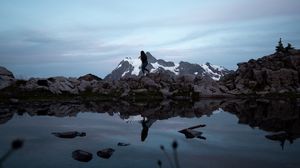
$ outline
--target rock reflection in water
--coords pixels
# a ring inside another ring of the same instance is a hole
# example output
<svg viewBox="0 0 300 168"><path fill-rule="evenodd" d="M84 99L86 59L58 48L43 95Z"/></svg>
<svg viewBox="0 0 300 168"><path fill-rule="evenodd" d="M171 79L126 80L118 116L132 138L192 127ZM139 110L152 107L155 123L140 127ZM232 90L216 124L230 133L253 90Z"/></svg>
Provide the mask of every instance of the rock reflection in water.
<svg viewBox="0 0 300 168"><path fill-rule="evenodd" d="M203 124L191 127L178 131L179 132L183 134L184 134L187 139L197 138L206 140L206 137L202 136L203 133L199 131L194 130L194 129L202 127L204 127L207 125L201 125Z"/></svg>
<svg viewBox="0 0 300 168"><path fill-rule="evenodd" d="M253 100L233 100L224 102L221 106L222 109L228 112L235 114L239 119L239 123L248 125L252 127L257 127L265 131L272 132L274 133L265 136L268 140L279 141L283 150L285 141L288 140L292 144L294 140L300 138L300 109L299 102L295 101L278 100L256 99Z"/></svg>
<svg viewBox="0 0 300 168"><path fill-rule="evenodd" d="M186 103L170 101L155 103L140 103L130 104L126 102L87 102L83 103L73 102L58 103L44 102L17 104L10 105L4 104L0 104L0 124L4 124L12 118L14 114L20 115L27 112L30 116L43 115L54 116L58 117L75 116L80 112L88 112L107 113L110 115L118 114L121 119L127 120L132 116L136 116L140 115L143 119L141 122L142 127L141 136L141 141L145 141L148 135L149 129L153 123L159 120L167 119L173 117L184 117L189 118L200 117L204 115L210 116L215 111L220 108L227 112L231 113L237 116L240 124L246 124L252 127L256 127L271 133L265 136L268 140L279 141L281 146L283 147L286 140L292 143L296 139L300 138L300 107L297 101L274 100L258 99L247 100L243 99L229 99L225 100L217 99L205 99L198 102L191 103L191 102ZM198 132L197 137L201 136L201 132Z"/></svg>

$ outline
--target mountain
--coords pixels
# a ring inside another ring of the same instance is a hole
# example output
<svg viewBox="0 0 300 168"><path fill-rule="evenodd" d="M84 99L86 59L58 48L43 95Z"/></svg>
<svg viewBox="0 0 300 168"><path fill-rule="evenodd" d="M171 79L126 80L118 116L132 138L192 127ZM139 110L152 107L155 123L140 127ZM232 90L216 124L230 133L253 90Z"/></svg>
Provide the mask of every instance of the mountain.
<svg viewBox="0 0 300 168"><path fill-rule="evenodd" d="M207 62L207 63L199 65L200 64L194 64L187 62L182 61L178 63L175 63L170 61L166 61L162 59L157 59L148 52L146 54L148 59L149 65L148 63L147 69L152 73L164 72L173 75L180 75L191 74L195 75L208 76L214 80L218 80L223 76L230 73L231 71L223 67L215 65L213 65ZM113 71L105 77L105 79L118 80L121 78L125 77L134 76L140 76L142 75L141 68L140 70L141 63L140 59L136 58L126 57L127 58L123 59Z"/></svg>

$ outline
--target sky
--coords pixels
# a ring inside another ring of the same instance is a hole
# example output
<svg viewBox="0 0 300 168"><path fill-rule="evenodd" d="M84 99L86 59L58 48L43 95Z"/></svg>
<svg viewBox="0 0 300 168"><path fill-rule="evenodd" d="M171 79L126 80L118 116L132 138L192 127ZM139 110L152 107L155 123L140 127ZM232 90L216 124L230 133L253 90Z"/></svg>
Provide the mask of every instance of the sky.
<svg viewBox="0 0 300 168"><path fill-rule="evenodd" d="M104 77L114 69L123 58L128 57L137 58L141 50L148 51L157 58L175 62L184 61L201 64L207 62L225 67L233 70L237 68L236 64L273 53L280 37L285 45L290 42L295 48L300 48L300 0L294 0L171 0L48 0L0 0L0 66L4 66L14 73L16 77L21 78L58 76L77 77L89 73Z"/></svg>

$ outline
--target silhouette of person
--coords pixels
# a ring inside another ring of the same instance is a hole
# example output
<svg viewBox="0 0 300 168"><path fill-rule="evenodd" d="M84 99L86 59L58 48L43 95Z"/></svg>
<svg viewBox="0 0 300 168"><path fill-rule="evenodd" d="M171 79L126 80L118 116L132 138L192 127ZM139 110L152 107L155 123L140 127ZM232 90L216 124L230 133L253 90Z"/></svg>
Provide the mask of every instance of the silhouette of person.
<svg viewBox="0 0 300 168"><path fill-rule="evenodd" d="M146 69L146 67L148 64L147 56L144 51L141 51L139 58L141 59L142 65L141 67L143 75L145 74L145 70L146 71L149 73L150 73L148 69Z"/></svg>

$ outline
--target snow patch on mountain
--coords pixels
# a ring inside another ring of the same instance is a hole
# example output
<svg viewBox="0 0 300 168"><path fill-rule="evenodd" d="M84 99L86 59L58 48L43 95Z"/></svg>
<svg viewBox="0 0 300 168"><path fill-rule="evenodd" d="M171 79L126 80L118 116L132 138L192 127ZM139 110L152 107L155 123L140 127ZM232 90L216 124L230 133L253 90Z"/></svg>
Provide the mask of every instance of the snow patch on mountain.
<svg viewBox="0 0 300 168"><path fill-rule="evenodd" d="M179 65L180 64L176 64L173 66L169 66L171 67L161 65L157 62L153 63L152 64L150 63L154 69L151 69L150 73L151 72L156 72L159 68L163 68L162 69L170 71L177 75L178 75L178 72L176 70Z"/></svg>

